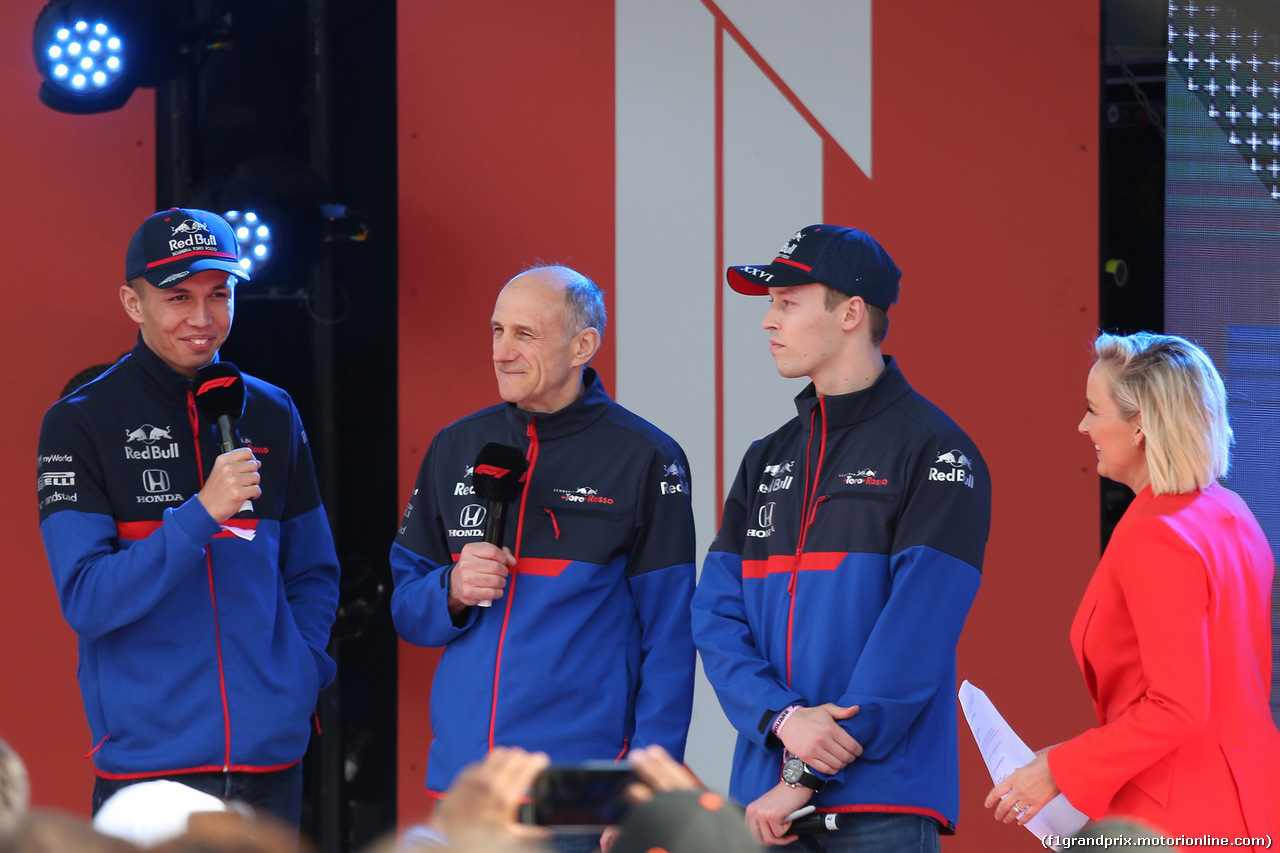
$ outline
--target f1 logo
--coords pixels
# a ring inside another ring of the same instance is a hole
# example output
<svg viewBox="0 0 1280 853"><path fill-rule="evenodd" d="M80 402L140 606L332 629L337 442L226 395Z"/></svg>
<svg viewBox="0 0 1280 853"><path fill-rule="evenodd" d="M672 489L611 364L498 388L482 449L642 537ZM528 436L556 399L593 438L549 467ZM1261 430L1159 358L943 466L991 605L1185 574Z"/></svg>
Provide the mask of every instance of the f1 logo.
<svg viewBox="0 0 1280 853"><path fill-rule="evenodd" d="M479 504L471 504L464 507L460 516L460 522L461 526L470 528L479 527L484 520L486 512L486 508Z"/></svg>
<svg viewBox="0 0 1280 853"><path fill-rule="evenodd" d="M775 506L775 502L770 502L760 507L758 514L759 527L766 529L772 526L772 520Z"/></svg>
<svg viewBox="0 0 1280 853"><path fill-rule="evenodd" d="M196 392L197 397L198 396L216 388L233 386L239 380L239 376L227 376L223 377L218 377L204 382Z"/></svg>
<svg viewBox="0 0 1280 853"><path fill-rule="evenodd" d="M485 476L489 476L497 479L501 479L510 473L510 469L500 467L488 464L482 464L474 468L474 474Z"/></svg>
<svg viewBox="0 0 1280 853"><path fill-rule="evenodd" d="M170 489L170 482L169 477L166 471L161 469L146 469L143 473L143 477L144 487L148 493L155 493L168 492Z"/></svg>

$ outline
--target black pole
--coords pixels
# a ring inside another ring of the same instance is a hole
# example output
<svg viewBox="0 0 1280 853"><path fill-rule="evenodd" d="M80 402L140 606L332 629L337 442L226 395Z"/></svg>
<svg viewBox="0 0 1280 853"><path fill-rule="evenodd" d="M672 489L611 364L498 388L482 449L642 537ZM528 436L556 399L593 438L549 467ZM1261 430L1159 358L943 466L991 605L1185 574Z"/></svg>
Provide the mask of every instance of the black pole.
<svg viewBox="0 0 1280 853"><path fill-rule="evenodd" d="M337 414L335 360L333 269L330 252L324 251L312 268L310 303L313 320L313 362L315 381L315 452L320 489L336 540L340 535L337 477ZM319 714L328 734L320 738L315 807L315 842L319 853L342 853L345 847L345 807L344 746L341 699L341 665L333 683L319 696ZM332 180L331 147L329 25L327 0L308 0L308 30L311 66L310 164L328 188ZM331 639L328 653L336 660L340 658L338 643Z"/></svg>

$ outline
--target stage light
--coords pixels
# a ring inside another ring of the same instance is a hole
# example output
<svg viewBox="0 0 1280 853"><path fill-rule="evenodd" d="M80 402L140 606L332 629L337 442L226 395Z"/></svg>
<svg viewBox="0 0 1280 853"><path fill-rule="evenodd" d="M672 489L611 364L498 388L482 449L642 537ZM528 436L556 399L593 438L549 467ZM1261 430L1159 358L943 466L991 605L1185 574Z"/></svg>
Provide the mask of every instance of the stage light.
<svg viewBox="0 0 1280 853"><path fill-rule="evenodd" d="M228 210L222 214L235 231L239 248L239 265L253 276L259 275L272 259L272 235L270 226L253 210Z"/></svg>
<svg viewBox="0 0 1280 853"><path fill-rule="evenodd" d="M153 4L144 0L51 0L37 18L33 34L33 48L36 65L43 78L39 91L40 100L53 109L66 113L89 114L114 110L124 105L138 86L154 86L175 50L172 40L165 35L170 30L168 18Z"/></svg>
<svg viewBox="0 0 1280 853"><path fill-rule="evenodd" d="M242 266L251 273L253 290L305 287L311 266L319 255L324 241L323 203L327 194L323 182L310 166L298 159L281 155L272 155L243 162L226 178L194 193L191 206L220 212L236 232Z"/></svg>

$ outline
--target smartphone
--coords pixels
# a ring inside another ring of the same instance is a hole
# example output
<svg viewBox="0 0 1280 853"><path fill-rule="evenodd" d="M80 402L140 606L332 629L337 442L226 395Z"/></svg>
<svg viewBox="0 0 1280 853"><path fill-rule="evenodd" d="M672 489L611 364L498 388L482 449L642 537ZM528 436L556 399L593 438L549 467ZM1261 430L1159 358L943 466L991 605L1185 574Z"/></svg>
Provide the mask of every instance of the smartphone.
<svg viewBox="0 0 1280 853"><path fill-rule="evenodd" d="M530 823L554 827L559 831L586 830L596 831L619 822L630 803L625 796L626 789L637 778L629 762L589 761L576 764L553 765L547 768L534 780L530 808Z"/></svg>

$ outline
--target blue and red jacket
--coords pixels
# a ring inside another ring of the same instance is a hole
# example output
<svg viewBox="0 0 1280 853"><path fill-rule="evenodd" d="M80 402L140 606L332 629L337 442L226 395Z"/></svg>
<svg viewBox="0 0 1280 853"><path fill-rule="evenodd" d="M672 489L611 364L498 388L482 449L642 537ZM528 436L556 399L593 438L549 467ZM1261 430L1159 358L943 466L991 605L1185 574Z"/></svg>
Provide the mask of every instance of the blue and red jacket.
<svg viewBox="0 0 1280 853"><path fill-rule="evenodd" d="M43 418L38 455L41 530L63 614L79 638L79 685L96 750L92 753L98 775L115 779L201 771L272 771L296 764L306 751L317 692L332 679L336 667L325 651L337 604L339 568L300 418L286 392L245 374L247 404L237 430L261 463L261 494L248 518L232 518L221 528L195 498L220 451L213 427L197 419L191 381L172 371L140 339L135 349L102 376L53 405Z"/></svg>
<svg viewBox="0 0 1280 853"><path fill-rule="evenodd" d="M430 718L433 735L426 780L429 793L442 793L465 765L481 758L496 745L545 751L557 762L620 758L632 747L660 744L679 760L683 754L691 710L695 662L688 608L695 581L695 544L687 461L677 442L608 398L593 370L585 370L583 394L570 406L551 414L532 414L507 403L486 408L441 430L428 449L390 557L395 583L391 613L400 636L415 645L445 648L433 679ZM517 558L503 595L489 608L469 607L456 625L447 608L449 574L464 544L483 539L485 502L474 495L471 470L481 449L492 441L523 449L529 464L521 498L507 513L504 542Z"/></svg>
<svg viewBox="0 0 1280 853"><path fill-rule="evenodd" d="M725 507L721 527L705 561L693 605L693 627L705 670L737 735L730 794L747 805L779 783L783 746L769 730L778 712L794 704L861 706L856 716L840 723L865 749L809 801L821 811L925 814L952 830L959 808L955 651L963 623L977 590L990 519L991 480L974 443L941 411L911 389L890 358L872 387L846 395L818 397L812 385L795 400L799 416L748 449Z"/></svg>

